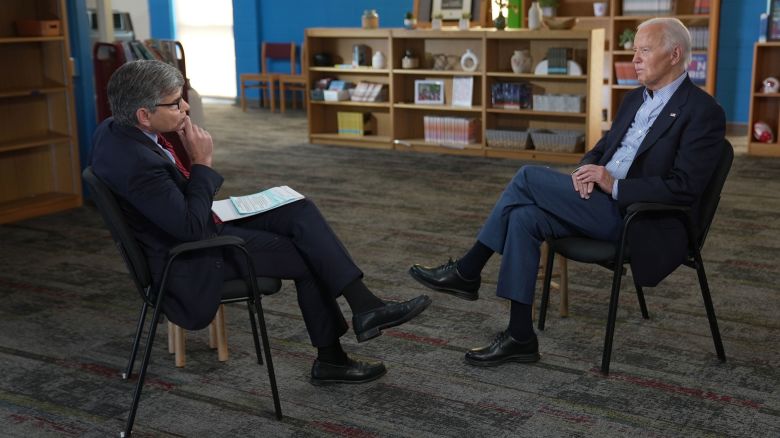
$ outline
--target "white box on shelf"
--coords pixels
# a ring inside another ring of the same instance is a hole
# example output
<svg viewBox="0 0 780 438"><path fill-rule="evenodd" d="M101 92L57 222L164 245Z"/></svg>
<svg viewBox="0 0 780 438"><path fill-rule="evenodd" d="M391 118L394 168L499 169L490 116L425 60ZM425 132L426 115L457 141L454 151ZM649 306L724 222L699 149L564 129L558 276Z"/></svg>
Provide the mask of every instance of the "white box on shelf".
<svg viewBox="0 0 780 438"><path fill-rule="evenodd" d="M343 101L350 100L350 94L348 90L324 90L323 93L325 101Z"/></svg>

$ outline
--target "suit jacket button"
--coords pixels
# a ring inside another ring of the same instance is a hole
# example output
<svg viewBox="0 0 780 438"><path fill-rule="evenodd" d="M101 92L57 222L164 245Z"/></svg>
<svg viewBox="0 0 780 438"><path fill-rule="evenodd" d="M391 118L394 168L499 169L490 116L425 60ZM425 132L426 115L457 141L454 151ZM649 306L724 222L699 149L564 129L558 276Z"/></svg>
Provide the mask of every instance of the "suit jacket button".
<svg viewBox="0 0 780 438"><path fill-rule="evenodd" d="M219 261L215 262L215 264L216 268L221 269L223 264L222 261Z"/></svg>

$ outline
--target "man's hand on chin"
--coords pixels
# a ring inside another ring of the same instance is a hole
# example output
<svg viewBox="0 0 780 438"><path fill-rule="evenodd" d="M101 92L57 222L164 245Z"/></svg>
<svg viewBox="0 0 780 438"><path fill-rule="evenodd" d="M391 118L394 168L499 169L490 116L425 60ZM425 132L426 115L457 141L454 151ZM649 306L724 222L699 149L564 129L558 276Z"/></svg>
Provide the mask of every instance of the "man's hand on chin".
<svg viewBox="0 0 780 438"><path fill-rule="evenodd" d="M177 132L190 158L191 164L199 164L211 167L213 152L213 141L209 133L192 122L189 116L185 116L184 125L182 130Z"/></svg>

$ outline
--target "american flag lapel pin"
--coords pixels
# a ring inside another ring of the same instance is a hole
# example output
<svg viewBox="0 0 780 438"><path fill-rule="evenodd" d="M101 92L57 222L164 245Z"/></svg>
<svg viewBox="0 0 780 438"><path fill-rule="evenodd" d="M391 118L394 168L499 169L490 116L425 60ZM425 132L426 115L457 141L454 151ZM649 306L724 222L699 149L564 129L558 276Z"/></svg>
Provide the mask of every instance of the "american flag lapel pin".
<svg viewBox="0 0 780 438"><path fill-rule="evenodd" d="M677 117L677 113L670 113L670 117L675 118Z"/></svg>

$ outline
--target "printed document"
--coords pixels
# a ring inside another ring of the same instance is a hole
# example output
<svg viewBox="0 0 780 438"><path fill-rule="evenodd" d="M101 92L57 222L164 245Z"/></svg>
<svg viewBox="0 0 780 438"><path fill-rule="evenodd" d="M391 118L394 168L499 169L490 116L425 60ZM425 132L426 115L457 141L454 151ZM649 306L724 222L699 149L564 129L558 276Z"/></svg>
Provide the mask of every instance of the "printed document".
<svg viewBox="0 0 780 438"><path fill-rule="evenodd" d="M280 186L268 189L261 192L249 195L237 197L231 197L227 199L213 202L212 207L212 211L224 222L229 221L262 213L304 198L304 196L287 186Z"/></svg>

